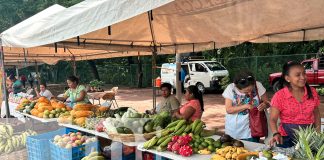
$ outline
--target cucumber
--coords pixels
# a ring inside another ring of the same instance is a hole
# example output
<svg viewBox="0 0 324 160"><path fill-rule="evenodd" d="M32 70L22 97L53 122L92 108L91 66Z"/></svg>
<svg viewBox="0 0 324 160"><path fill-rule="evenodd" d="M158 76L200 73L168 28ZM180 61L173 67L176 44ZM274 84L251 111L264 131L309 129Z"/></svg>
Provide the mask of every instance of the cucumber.
<svg viewBox="0 0 324 160"><path fill-rule="evenodd" d="M168 136L159 146L163 147L167 146L170 141L172 140L172 136Z"/></svg>
<svg viewBox="0 0 324 160"><path fill-rule="evenodd" d="M168 135L160 138L159 139L157 142L157 145L159 145L166 140L169 136Z"/></svg>
<svg viewBox="0 0 324 160"><path fill-rule="evenodd" d="M170 123L165 127L167 128L171 128L177 125L181 120L177 120L175 121Z"/></svg>
<svg viewBox="0 0 324 160"><path fill-rule="evenodd" d="M198 123L202 120L196 119L192 124L192 132L194 132L196 127L197 127Z"/></svg>
<svg viewBox="0 0 324 160"><path fill-rule="evenodd" d="M175 132L175 135L181 135L183 133L187 126L185 123L179 130Z"/></svg>
<svg viewBox="0 0 324 160"><path fill-rule="evenodd" d="M186 122L186 120L180 120L177 124L175 128L175 131L178 131Z"/></svg>
<svg viewBox="0 0 324 160"><path fill-rule="evenodd" d="M192 127L192 122L190 125L187 125L186 129L183 131L189 133L189 131L190 131Z"/></svg>

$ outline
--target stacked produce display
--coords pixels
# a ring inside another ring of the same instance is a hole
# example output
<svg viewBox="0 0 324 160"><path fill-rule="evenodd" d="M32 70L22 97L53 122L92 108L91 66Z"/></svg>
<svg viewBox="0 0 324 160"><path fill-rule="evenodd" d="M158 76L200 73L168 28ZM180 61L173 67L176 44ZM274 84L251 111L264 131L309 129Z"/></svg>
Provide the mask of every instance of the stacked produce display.
<svg viewBox="0 0 324 160"><path fill-rule="evenodd" d="M34 101L29 101L28 99L24 98L20 101L22 102L17 106L16 110L23 113L29 114L35 116L39 118L45 118L43 119L52 118L57 118L62 115L69 115L69 110L71 110L71 108L67 106L64 103L60 102L56 101L58 100L52 99L50 102L47 98L43 97L40 97L40 98Z"/></svg>
<svg viewBox="0 0 324 160"><path fill-rule="evenodd" d="M96 126L104 117L108 116L109 107L108 109L108 107L92 105L93 104L78 104L73 107L73 109L67 115L63 115L58 118L58 122L60 123L73 124L92 130L96 128Z"/></svg>
<svg viewBox="0 0 324 160"><path fill-rule="evenodd" d="M22 103L20 102L24 99L30 99L34 96L21 92L17 94L10 93L8 97L8 101L14 103L18 103L16 104Z"/></svg>
<svg viewBox="0 0 324 160"><path fill-rule="evenodd" d="M71 132L70 133L62 135L56 135L54 138L54 139L53 143L58 146L62 148L71 149L73 147L77 147L88 143L95 142L97 141L96 137L89 137L84 135L83 136L81 132L75 132L77 133Z"/></svg>
<svg viewBox="0 0 324 160"><path fill-rule="evenodd" d="M12 127L12 126L4 124L0 124L0 155L5 153L6 154L10 153L14 151L21 150L19 149L25 148L26 144L26 140L27 136L34 135L38 134L37 133L33 131L29 130L19 133L14 134L14 130Z"/></svg>
<svg viewBox="0 0 324 160"><path fill-rule="evenodd" d="M135 110L131 108L128 108L127 111L122 114L114 114L114 118L108 117L103 123L108 134L118 134L116 133L123 134L137 134L150 133L165 128L170 121L171 119L170 115L166 112L163 112L159 114L155 115L149 115L144 113L140 113Z"/></svg>

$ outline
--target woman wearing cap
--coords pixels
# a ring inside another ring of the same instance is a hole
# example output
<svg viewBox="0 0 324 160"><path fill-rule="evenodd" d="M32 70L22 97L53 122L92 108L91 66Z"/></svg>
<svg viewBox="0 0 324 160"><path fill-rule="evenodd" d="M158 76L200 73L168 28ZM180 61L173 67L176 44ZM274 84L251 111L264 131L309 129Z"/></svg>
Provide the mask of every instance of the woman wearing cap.
<svg viewBox="0 0 324 160"><path fill-rule="evenodd" d="M299 63L295 62L288 62L283 67L281 79L281 89L275 93L271 101L270 118L270 126L273 133L273 137L270 141L270 145L274 145L275 142L281 147L290 147L294 146L295 136L295 129L304 128L311 126L315 128L319 132L321 132L321 120L319 108L320 102L319 96L314 88L309 86L305 72L304 66ZM280 124L281 125L277 126L277 122L280 117Z"/></svg>
<svg viewBox="0 0 324 160"><path fill-rule="evenodd" d="M254 77L251 72L247 71L241 71L234 77L234 82L228 85L224 91L222 95L225 99L226 114L225 119L225 133L236 139L240 139L255 142L259 142L260 137L252 137L251 132L249 118L249 110L251 110L255 107L257 107L259 111L262 111L269 107L270 107L266 93L266 90L260 82L256 81Z"/></svg>

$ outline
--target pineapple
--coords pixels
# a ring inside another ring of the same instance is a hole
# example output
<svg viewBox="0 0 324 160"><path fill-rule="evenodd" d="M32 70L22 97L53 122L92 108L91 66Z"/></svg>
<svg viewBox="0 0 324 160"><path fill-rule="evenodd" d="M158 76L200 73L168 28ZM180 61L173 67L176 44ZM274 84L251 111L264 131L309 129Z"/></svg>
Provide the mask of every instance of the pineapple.
<svg viewBox="0 0 324 160"><path fill-rule="evenodd" d="M303 128L299 128L299 130L296 130L296 145L295 147L296 151L294 156L298 159L317 160L324 160L324 133L319 133L313 128L315 127L308 127L304 129Z"/></svg>

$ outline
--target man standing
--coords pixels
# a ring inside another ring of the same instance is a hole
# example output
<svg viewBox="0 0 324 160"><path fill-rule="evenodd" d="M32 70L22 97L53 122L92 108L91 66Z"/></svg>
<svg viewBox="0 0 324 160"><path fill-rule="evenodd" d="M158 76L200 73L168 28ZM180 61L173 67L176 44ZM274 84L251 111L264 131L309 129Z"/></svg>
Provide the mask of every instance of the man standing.
<svg viewBox="0 0 324 160"><path fill-rule="evenodd" d="M20 79L22 83L24 88L26 87L26 83L27 79L25 75L23 73L20 77Z"/></svg>
<svg viewBox="0 0 324 160"><path fill-rule="evenodd" d="M30 73L28 76L28 81L30 85L31 88L33 88L34 78L32 74Z"/></svg>

